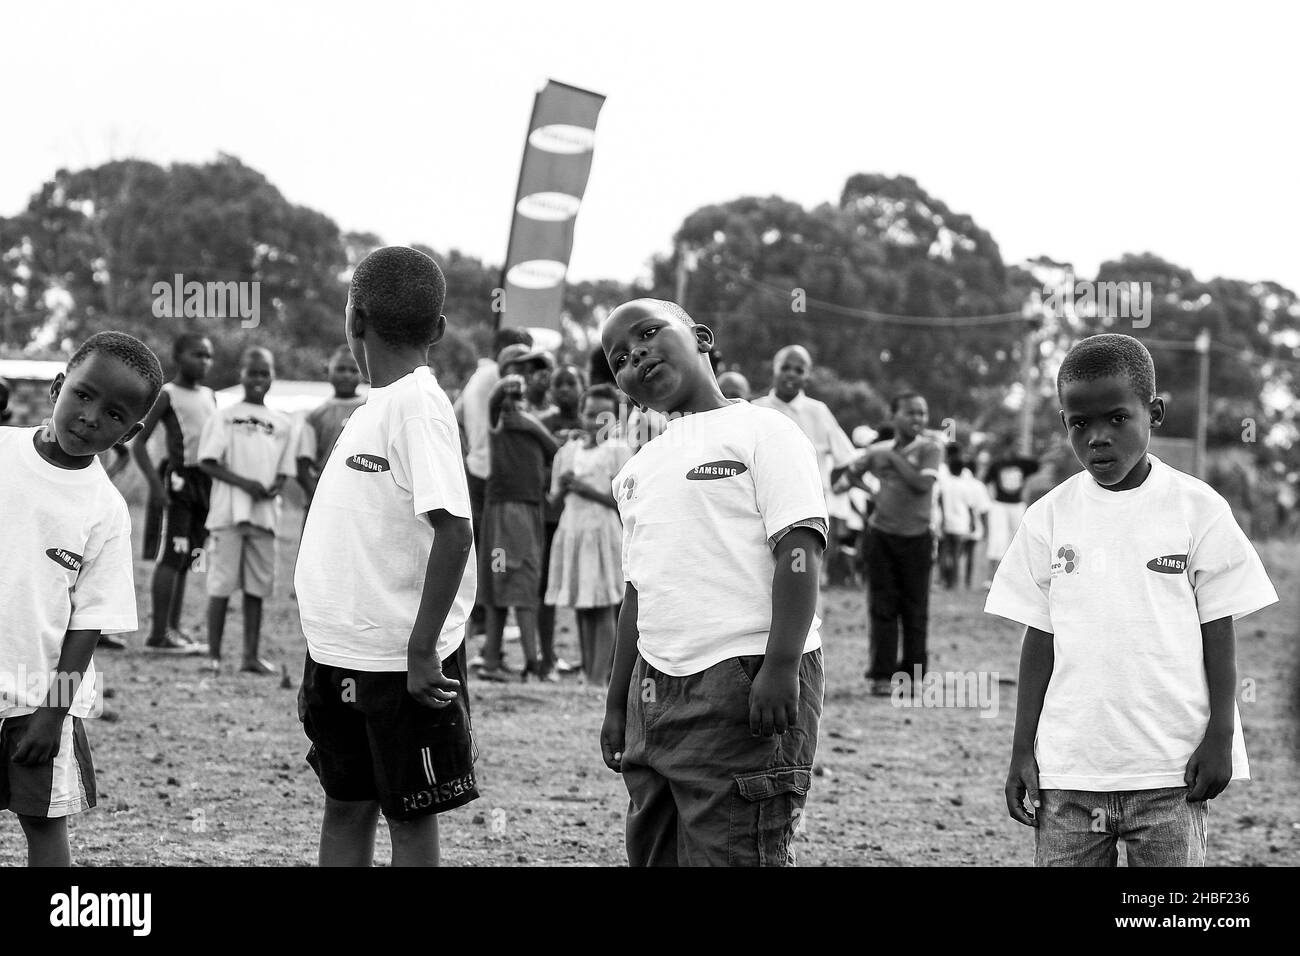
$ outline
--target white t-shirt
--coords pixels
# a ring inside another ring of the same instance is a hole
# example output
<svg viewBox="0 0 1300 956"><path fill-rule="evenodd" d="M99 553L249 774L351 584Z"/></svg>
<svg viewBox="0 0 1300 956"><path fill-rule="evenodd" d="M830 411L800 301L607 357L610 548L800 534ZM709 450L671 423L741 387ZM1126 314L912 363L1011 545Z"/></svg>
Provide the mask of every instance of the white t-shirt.
<svg viewBox="0 0 1300 956"><path fill-rule="evenodd" d="M623 575L638 591L638 650L648 663L667 674L679 677L697 673L731 657L765 653L771 624L774 555L769 539L796 522L816 518L824 529L827 515L818 461L811 444L796 424L777 412L739 400L726 407L673 419L660 437L648 443L616 474L612 486L623 523ZM820 647L820 620L814 617L804 645L805 652Z"/></svg>
<svg viewBox="0 0 1300 956"><path fill-rule="evenodd" d="M293 476L296 472L294 455L297 436L293 419L287 414L265 406L242 401L212 415L205 424L199 443L198 461L215 460L237 475L258 481L267 486L272 485L278 476ZM271 531L277 529L280 505L279 498L255 500L248 493L224 481L213 479L211 501L207 524L209 530L230 527L246 522Z"/></svg>
<svg viewBox="0 0 1300 956"><path fill-rule="evenodd" d="M1186 763L1202 740L1211 715L1200 625L1228 616L1236 619L1278 600L1256 552L1235 521L1227 502L1206 484L1151 457L1152 469L1141 487L1116 493L1102 488L1085 472L1076 474L1029 507L996 575L984 610L1054 635L1054 665L1041 713L1036 744L1040 783L1043 788L1107 791L1183 787ZM1234 704L1233 779L1250 778L1239 715Z"/></svg>
<svg viewBox="0 0 1300 956"><path fill-rule="evenodd" d="M102 634L137 630L129 515L125 502L97 459L83 469L67 470L47 463L36 450L32 440L40 428L0 428L0 576L0 718L30 714L45 703L67 630L99 630ZM96 716L97 678L93 659L67 713L75 717Z"/></svg>
<svg viewBox="0 0 1300 956"><path fill-rule="evenodd" d="M465 466L469 473L479 478L486 480L490 473L489 422L489 396L500 379L499 365L493 359L481 358L474 372L467 381L455 405L465 429L466 438L469 446L465 460Z"/></svg>
<svg viewBox="0 0 1300 956"><path fill-rule="evenodd" d="M773 392L755 399L752 404L777 410L799 425L814 446L830 516L846 520L850 513L849 496L832 492L831 471L848 464L856 457L856 449L826 404L810 397L802 390L788 403L783 401Z"/></svg>
<svg viewBox="0 0 1300 956"><path fill-rule="evenodd" d="M428 366L419 367L393 384L369 390L366 403L351 414L322 473L303 532L295 574L295 585L302 627L312 659L321 664L373 672L406 671L408 643L422 597L435 532L425 515L438 509L469 520L471 512L458 428L451 404ZM438 657L445 660L461 643L478 584L473 546L437 642Z"/></svg>

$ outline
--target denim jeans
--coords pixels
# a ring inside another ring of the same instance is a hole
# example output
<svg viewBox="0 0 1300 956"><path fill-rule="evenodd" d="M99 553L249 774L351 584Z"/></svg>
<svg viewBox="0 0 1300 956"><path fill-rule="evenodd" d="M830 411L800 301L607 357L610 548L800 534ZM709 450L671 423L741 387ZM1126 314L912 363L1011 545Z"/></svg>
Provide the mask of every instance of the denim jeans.
<svg viewBox="0 0 1300 956"><path fill-rule="evenodd" d="M729 658L701 672L683 677L667 676L638 656L630 683L622 774L630 797L625 837L630 866L783 866L795 864L791 841L800 819L811 783L824 686L822 650L805 652L799 666L800 696L796 724L783 735L764 738L750 733L748 698L764 655Z"/></svg>
<svg viewBox="0 0 1300 956"><path fill-rule="evenodd" d="M1113 867L1117 865L1117 841L1124 840L1128 866L1204 866L1207 843L1208 801L1189 803L1186 799L1188 787L1106 792L1043 789L1039 791L1038 826L1036 830L1035 866Z"/></svg>

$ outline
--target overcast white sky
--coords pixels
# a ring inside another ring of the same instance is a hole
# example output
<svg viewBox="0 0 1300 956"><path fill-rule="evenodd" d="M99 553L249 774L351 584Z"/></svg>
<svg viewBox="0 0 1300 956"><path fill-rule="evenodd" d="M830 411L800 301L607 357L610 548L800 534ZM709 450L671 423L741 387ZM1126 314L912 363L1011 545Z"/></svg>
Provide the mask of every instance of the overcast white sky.
<svg viewBox="0 0 1300 956"><path fill-rule="evenodd" d="M692 209L748 194L779 194L807 205L836 200L846 177L862 170L906 175L992 232L1008 262L1043 253L1076 263L1083 273L1126 251L1153 251L1206 277L1271 278L1300 289L1300 188L1294 43L1300 19L1290 4L1031 3L659 2L634 5L553 0L547 3L268 2L199 4L26 2L5 12L4 66L10 89L0 147L0 215L11 215L60 165L76 168L131 154L160 162L206 160L228 151L266 174L291 200L324 211L347 229L372 229L389 242L459 248L496 264L502 260L532 97L548 77L606 93L587 198L578 220L571 278L636 278Z"/></svg>

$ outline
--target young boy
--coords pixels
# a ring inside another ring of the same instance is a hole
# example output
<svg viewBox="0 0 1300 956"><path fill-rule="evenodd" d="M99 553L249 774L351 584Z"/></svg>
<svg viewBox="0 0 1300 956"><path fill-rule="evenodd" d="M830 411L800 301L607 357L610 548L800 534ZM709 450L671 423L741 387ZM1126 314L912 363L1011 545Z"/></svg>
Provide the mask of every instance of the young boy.
<svg viewBox="0 0 1300 956"><path fill-rule="evenodd" d="M111 483L95 456L136 436L163 383L158 358L141 342L119 332L101 332L87 339L52 383L50 393L55 407L49 423L35 428L0 428L0 567L0 725L0 808L17 813L28 844L28 865L71 866L66 817L96 805L95 777L83 720L96 712L97 676L92 657L100 631L125 632L137 628L128 507Z"/></svg>
<svg viewBox="0 0 1300 956"><path fill-rule="evenodd" d="M365 399L356 395L360 381L360 369L347 344L339 346L331 356L327 368L327 378L335 394L306 415L296 453L298 482L302 485L309 505L327 460L335 445L346 421L355 410L365 404Z"/></svg>
<svg viewBox="0 0 1300 956"><path fill-rule="evenodd" d="M548 494L545 498L544 531L539 592L543 601L538 606L538 639L543 673L547 674L574 671L577 667L555 655L554 644L555 605L545 603L544 598L549 586L550 556L564 506L563 496L556 502ZM572 364L559 367L550 378L550 395L554 407L536 416L554 437L560 447L571 438L582 435L584 430L584 418L580 411L584 388L584 373ZM543 476L548 490L552 484L552 471L548 465Z"/></svg>
<svg viewBox="0 0 1300 956"><path fill-rule="evenodd" d="M933 551L932 519L933 491L943 459L943 448L925 434L929 408L923 396L907 391L890 400L894 437L869 447L847 470L854 479L869 471L881 482L868 523L867 550L871 660L866 676L871 683L871 692L879 697L892 695L894 674L903 673L919 692L918 667L922 674L927 664L928 605ZM899 652L900 623L902 638L901 658Z"/></svg>
<svg viewBox="0 0 1300 956"><path fill-rule="evenodd" d="M815 611L828 518L819 465L812 445L797 425L779 412L724 398L709 361L714 335L673 303L642 298L618 307L602 325L602 344L619 386L635 403L670 417L664 433L641 448L614 478L612 489L623 521L623 574L626 581L601 744L605 765L622 774L630 796L626 840L630 865L785 865L793 863L791 841L810 786L825 681L818 621Z"/></svg>
<svg viewBox="0 0 1300 956"><path fill-rule="evenodd" d="M486 490L481 532L482 549L478 554L479 599L485 609L486 638L482 654L484 663L477 675L483 679L497 682L509 680L509 673L503 666L503 633L509 608L514 608L525 662L520 679L559 680L552 667L544 661L538 647L538 608L541 603L541 570L544 560L544 502L548 486L547 467L560 447L552 433L527 409L526 382L529 374L536 375L540 355L519 344L504 348L498 359L503 377L489 398L490 448L491 467Z"/></svg>
<svg viewBox="0 0 1300 956"><path fill-rule="evenodd" d="M471 509L456 419L450 402L427 365L428 350L445 334L443 275L431 258L406 247L385 247L370 254L354 271L345 312L345 332L352 351L371 384L366 403L352 413L321 476L302 540L294 579L308 648L298 711L312 745L308 757L326 794L319 857L320 865L371 866L378 813L383 812L391 834L393 866L438 864L438 815L477 798L463 635L474 600L476 583Z"/></svg>
<svg viewBox="0 0 1300 956"><path fill-rule="evenodd" d="M1147 453L1151 430L1165 419L1164 401L1156 396L1154 364L1144 345L1128 335L1104 334L1082 339L1068 353L1057 376L1062 419L1073 451L1085 469L1030 506L996 575L984 610L1028 626L1022 648L1015 734L1005 796L1011 818L1036 829L1037 866L1115 866L1119 838L1125 841L1129 866L1204 865L1209 800L1249 773L1237 708L1234 620L1278 600L1259 559L1224 500L1203 482L1177 471Z"/></svg>
<svg viewBox="0 0 1300 956"><path fill-rule="evenodd" d="M259 656L263 600L271 595L274 582L280 491L285 479L294 475L292 442L293 424L290 416L265 406L265 396L274 379L274 358L266 348L250 347L242 354L240 372L244 400L213 415L203 429L198 450L200 468L214 480L208 524L210 535L207 548L209 657L203 668L219 674L223 634L229 599L235 590L241 590L244 628L242 672L266 675L277 671Z"/></svg>
<svg viewBox="0 0 1300 956"><path fill-rule="evenodd" d="M160 544L146 540L146 558L158 554L151 585L152 611L150 632L144 646L147 652L170 654L202 654L202 645L189 639L179 628L187 575L197 551L204 545L212 479L198 467L198 444L204 425L216 411L215 392L201 384L212 368L213 348L210 339L198 333L183 333L174 340L172 354L178 366L174 379L163 385L162 392L144 422L143 429L131 452L149 486L149 513L166 514ZM166 468L160 476L146 446L157 424L163 424L167 449ZM146 539L152 537L152 529L146 529Z"/></svg>

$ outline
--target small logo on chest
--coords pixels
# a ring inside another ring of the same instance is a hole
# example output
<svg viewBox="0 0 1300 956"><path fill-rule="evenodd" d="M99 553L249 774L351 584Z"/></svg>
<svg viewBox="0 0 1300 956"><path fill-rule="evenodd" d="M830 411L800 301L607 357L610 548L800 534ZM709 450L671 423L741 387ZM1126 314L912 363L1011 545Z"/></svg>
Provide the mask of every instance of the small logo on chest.
<svg viewBox="0 0 1300 956"><path fill-rule="evenodd" d="M391 466L386 459L378 456L363 454L358 454L349 457L345 463L349 468L360 471L374 473L389 471Z"/></svg>
<svg viewBox="0 0 1300 956"><path fill-rule="evenodd" d="M687 480L714 480L738 476L747 471L747 467L743 462L732 460L720 460L705 463L694 467L687 472L686 476Z"/></svg>
<svg viewBox="0 0 1300 956"><path fill-rule="evenodd" d="M1160 573L1171 574L1180 574L1186 572L1189 555L1167 555L1154 558L1147 562L1146 567L1150 570Z"/></svg>
<svg viewBox="0 0 1300 956"><path fill-rule="evenodd" d="M82 556L60 548L50 548L45 553L49 558L64 567L75 572L79 572L82 565Z"/></svg>

